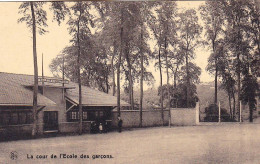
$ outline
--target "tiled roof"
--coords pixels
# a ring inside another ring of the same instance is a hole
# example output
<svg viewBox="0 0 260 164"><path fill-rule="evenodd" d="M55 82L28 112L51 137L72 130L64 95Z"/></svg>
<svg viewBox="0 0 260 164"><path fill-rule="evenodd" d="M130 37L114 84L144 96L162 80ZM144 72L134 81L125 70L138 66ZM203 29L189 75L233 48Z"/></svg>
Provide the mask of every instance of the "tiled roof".
<svg viewBox="0 0 260 164"><path fill-rule="evenodd" d="M28 88L25 87L33 82L33 76L17 74L6 73L0 72L0 105L25 105L32 106L33 102L33 91ZM38 105L42 106L53 105L57 105L53 101L44 96L39 93L38 94Z"/></svg>
<svg viewBox="0 0 260 164"><path fill-rule="evenodd" d="M32 104L32 98L33 92L24 86L32 86L34 79L33 75L16 74L8 73L4 73L0 72L0 104ZM117 106L117 99L116 97L97 90L95 90L85 86L82 86L82 104L85 106ZM73 101L78 104L78 83L69 82L69 84L65 84L65 88L71 88L66 90L66 96ZM53 102L46 97L38 93L38 105L45 104L53 104ZM51 83L45 82L44 85L47 86L57 87L61 87L61 84L55 83ZM122 106L128 106L130 105L121 99L120 104ZM41 85L41 82L38 83Z"/></svg>
<svg viewBox="0 0 260 164"><path fill-rule="evenodd" d="M85 106L117 106L117 97L110 95L100 91L95 90L85 86L82 86L82 104ZM66 95L69 99L73 100L74 102L78 104L79 100L78 90L78 85L74 83L74 85L75 89L68 89ZM122 100L120 102L120 106L129 106L129 104Z"/></svg>

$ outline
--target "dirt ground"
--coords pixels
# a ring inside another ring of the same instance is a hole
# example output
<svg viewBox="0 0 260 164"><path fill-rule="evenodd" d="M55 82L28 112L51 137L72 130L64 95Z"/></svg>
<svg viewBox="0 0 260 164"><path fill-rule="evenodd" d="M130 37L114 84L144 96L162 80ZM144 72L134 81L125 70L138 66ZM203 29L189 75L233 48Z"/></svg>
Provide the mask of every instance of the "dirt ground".
<svg viewBox="0 0 260 164"><path fill-rule="evenodd" d="M79 136L67 136L29 140L23 140L0 143L0 163L121 163L123 164L128 163L135 164L140 163L155 164L190 163L194 164L209 163L259 163L260 159L260 124L224 123L220 125L208 125L184 127L163 127L136 129L128 131L123 131L122 133L112 132L104 134L86 134Z"/></svg>

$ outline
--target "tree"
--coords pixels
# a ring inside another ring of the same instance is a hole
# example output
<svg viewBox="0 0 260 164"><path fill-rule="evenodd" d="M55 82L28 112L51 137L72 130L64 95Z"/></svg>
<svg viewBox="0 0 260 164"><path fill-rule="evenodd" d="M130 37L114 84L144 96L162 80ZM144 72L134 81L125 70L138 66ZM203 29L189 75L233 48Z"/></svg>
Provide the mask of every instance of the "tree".
<svg viewBox="0 0 260 164"><path fill-rule="evenodd" d="M157 12L159 13L159 17L161 17L160 22L162 24L162 28L164 41L164 54L166 69L166 75L168 91L169 92L169 77L170 79L169 72L169 67L171 67L173 66L170 66L170 54L175 54L170 52L170 46L173 47L175 46L177 38L177 22L176 18L177 14L177 8L176 3L172 2L170 3L163 3L161 8ZM168 99L167 106L169 109L170 105L170 101L171 97L169 93L168 92ZM174 55L171 56L172 58ZM170 114L169 117L170 119Z"/></svg>
<svg viewBox="0 0 260 164"><path fill-rule="evenodd" d="M21 22L25 22L28 28L32 31L33 39L33 53L34 73L34 78L33 99L33 121L32 136L36 136L38 132L37 127L37 117L38 109L37 104L38 84L38 74L37 55L37 51L36 34L37 32L41 35L45 34L48 31L44 28L47 27L47 22L46 24L47 19L46 15L47 15L46 11L43 8L43 4L44 6L45 2L24 2L20 5L19 9L19 13L24 15L18 20L19 24ZM54 19L58 21L59 24L62 20L63 20L67 12L66 13L67 10L66 5L62 2L58 3L56 2L52 2L51 4L51 8L49 9L53 10L54 14Z"/></svg>
<svg viewBox="0 0 260 164"><path fill-rule="evenodd" d="M247 2L245 1L233 1L229 0L231 1L221 1L227 22L227 26L230 27L225 30L225 38L230 54L233 58L233 59L232 63L235 70L237 80L237 95L238 99L237 104L237 109L238 119L240 116L240 102L239 102L241 98L241 68L243 63L241 59L248 49L248 42L243 39L244 37L243 25L247 20L245 7Z"/></svg>
<svg viewBox="0 0 260 164"><path fill-rule="evenodd" d="M185 105L182 103L181 107L194 107L196 104L197 100L196 84L197 84L201 81L200 80L199 78L201 74L201 68L195 65L194 63L190 62L188 64L189 69L189 73L187 76L187 70L186 65L184 65L180 68L180 72L179 73L180 79L178 80L178 84L177 88L180 87L181 87L181 97L186 97L181 101L186 103L185 104ZM187 86L189 86L189 100L187 98ZM189 82L187 85L187 78L189 78ZM187 103L188 100L189 102ZM188 106L186 105L189 104ZM178 92L177 93L178 95ZM180 92L179 93L180 95Z"/></svg>
<svg viewBox="0 0 260 164"><path fill-rule="evenodd" d="M213 104L209 105L209 106L205 108L206 118L205 116L204 121L211 122L218 122L219 116L219 109L218 105L214 104ZM225 108L221 108L221 121L227 122L228 121L234 121L232 120L231 120L229 114L228 114L226 109Z"/></svg>
<svg viewBox="0 0 260 164"><path fill-rule="evenodd" d="M89 49L88 45L83 47L83 44L89 43L90 39L89 35L91 35L91 32L90 27L94 26L93 20L93 16L90 12L91 6L91 2L75 2L71 9L73 12L73 17L70 17L69 21L68 22L69 28L69 32L72 36L72 40L71 41L76 49L77 59L77 69L76 73L78 81L79 93L79 134L82 134L82 104L81 75L82 59L84 56L87 60L89 56L89 55L86 50L90 50Z"/></svg>
<svg viewBox="0 0 260 164"><path fill-rule="evenodd" d="M258 14L256 9L257 7L255 2L247 0L243 1L239 0L236 1L230 0L228 1L220 1L221 3L223 12L225 15L226 22L225 37L226 46L228 50L229 58L231 58L233 67L232 68L235 73L234 75L236 79L237 95L238 101L236 102L238 119L240 116L240 111L241 89L241 81L246 75L246 74L251 66L254 77L257 73L257 69L259 64L257 52L257 45L256 43L258 39L255 34L259 36L257 25L259 20L259 16L256 20ZM256 30L252 30L253 26Z"/></svg>
<svg viewBox="0 0 260 164"><path fill-rule="evenodd" d="M256 110L256 100L257 92L259 92L259 87L256 78L254 78L249 72L248 75L247 73L242 81L242 86L241 90L242 94L241 95L241 99L242 99L244 103L248 103L249 107L249 113L250 111L249 120L251 122L253 122L253 111Z"/></svg>
<svg viewBox="0 0 260 164"><path fill-rule="evenodd" d="M212 52L209 62L209 65L213 65L215 66L210 68L214 69L209 72L213 72L214 70L215 78L215 94L214 101L216 105L217 103L217 94L218 88L217 90L218 78L218 59L221 54L217 53L217 49L219 45L218 43L222 33L223 33L223 25L224 19L223 21L224 16L223 16L220 4L218 1L207 1L204 5L200 7L202 19L204 20L206 32L207 39L208 43L207 41L208 46L211 46Z"/></svg>
<svg viewBox="0 0 260 164"><path fill-rule="evenodd" d="M139 11L140 11L138 16L139 16L140 21L139 27L140 25L140 38L139 43L140 41L139 48L138 46L139 52L140 64L139 64L141 68L140 73L140 101L139 105L140 117L140 121L139 126L142 127L142 121L143 103L143 84L145 76L145 72L146 74L148 73L145 69L145 65L148 65L149 63L149 57L152 53L150 51L150 47L148 47L147 42L148 38L149 40L149 35L147 31L145 30L149 24L150 23L152 12L151 14L151 9L153 6L153 4L149 5L149 3L143 2L142 3L138 3ZM150 78L145 78L148 79Z"/></svg>
<svg viewBox="0 0 260 164"><path fill-rule="evenodd" d="M196 16L196 12L194 9L190 9L180 14L181 23L180 24L180 39L181 37L180 46L184 53L186 69L186 84L185 82L186 88L186 107L189 107L190 105L190 89L191 81L190 83L192 73L190 73L189 60L194 58L194 49L199 45L202 43L199 39L200 35L202 31L202 27L200 26L198 22L198 17Z"/></svg>
<svg viewBox="0 0 260 164"><path fill-rule="evenodd" d="M185 96L186 92L186 87L184 84L180 83L179 83L175 89L173 84L168 86L166 84L161 87L159 85L158 90L158 95L161 96L161 91L163 94L163 98L164 102L166 99L168 102L167 98L169 95L167 94L170 94L171 99L170 100L170 107L175 108L185 108L186 106L186 100ZM196 85L192 84L191 87L191 96L190 94L191 99L190 103L191 105L190 107L194 108L196 105L197 100L198 102L198 97L196 91ZM170 88L169 91L171 92L168 92L168 88Z"/></svg>

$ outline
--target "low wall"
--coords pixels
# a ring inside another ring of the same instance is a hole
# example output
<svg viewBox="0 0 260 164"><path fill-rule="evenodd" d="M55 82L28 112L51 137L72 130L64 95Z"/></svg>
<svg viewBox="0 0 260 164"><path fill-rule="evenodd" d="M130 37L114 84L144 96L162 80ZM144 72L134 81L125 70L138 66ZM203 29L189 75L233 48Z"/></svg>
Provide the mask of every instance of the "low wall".
<svg viewBox="0 0 260 164"><path fill-rule="evenodd" d="M78 133L79 131L79 122L61 122L63 123L59 123L59 132L64 133ZM83 121L83 123L81 124L83 124L82 128L83 132L88 133L90 133L90 128L91 122L89 121Z"/></svg>
<svg viewBox="0 0 260 164"><path fill-rule="evenodd" d="M138 110L121 110L121 118L123 121L123 128L130 128L139 127L140 119L140 111ZM161 112L160 110L150 110L152 111L145 110L142 114L142 126L145 127L160 126L162 125L162 121ZM117 118L117 111L112 111L112 117L111 115L112 120L111 124L112 128L116 128L117 126L118 121ZM164 110L164 125L167 125L169 121L169 110Z"/></svg>
<svg viewBox="0 0 260 164"><path fill-rule="evenodd" d="M197 103L195 108L172 108L170 109L171 119L171 125L176 126L187 126L198 125L199 123L199 103Z"/></svg>
<svg viewBox="0 0 260 164"><path fill-rule="evenodd" d="M14 137L24 135L30 135L32 132L32 124L24 124L22 125L17 125L1 126L0 129L0 136L3 137L1 136L5 137L9 136L10 137Z"/></svg>
<svg viewBox="0 0 260 164"><path fill-rule="evenodd" d="M193 108L183 108L179 109L172 109L170 110L171 114L171 125L176 126L185 126L196 125L196 116L195 118L196 110Z"/></svg>

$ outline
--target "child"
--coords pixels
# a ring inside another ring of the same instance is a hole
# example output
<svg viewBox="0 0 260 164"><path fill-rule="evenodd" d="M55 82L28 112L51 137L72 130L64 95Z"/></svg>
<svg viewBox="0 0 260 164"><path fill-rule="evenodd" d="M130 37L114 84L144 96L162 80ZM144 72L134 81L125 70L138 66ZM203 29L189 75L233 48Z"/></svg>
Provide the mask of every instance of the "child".
<svg viewBox="0 0 260 164"><path fill-rule="evenodd" d="M100 122L99 128L99 132L102 133L103 131L103 127L101 123Z"/></svg>

